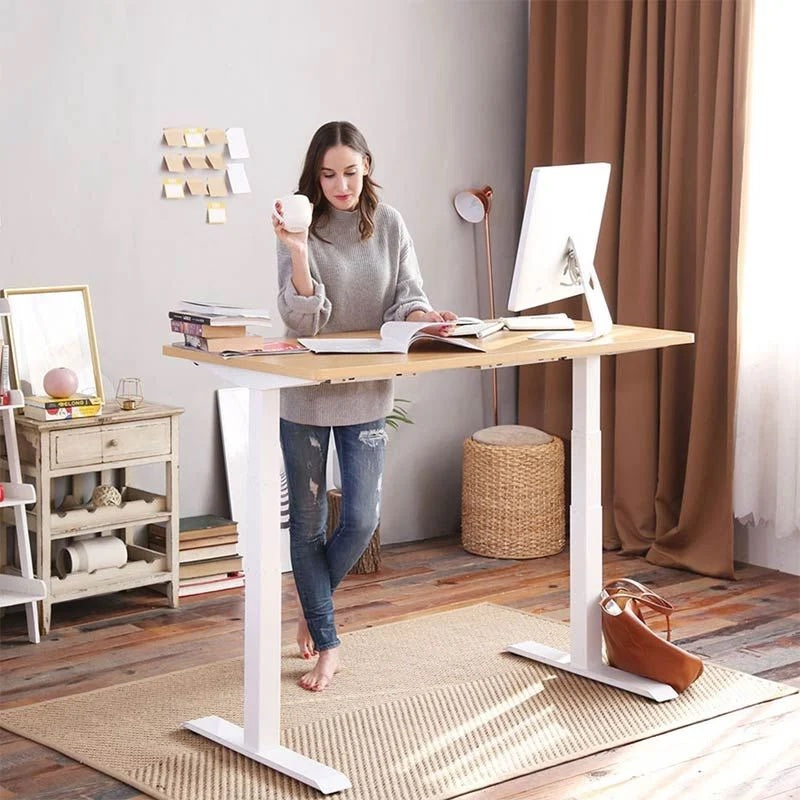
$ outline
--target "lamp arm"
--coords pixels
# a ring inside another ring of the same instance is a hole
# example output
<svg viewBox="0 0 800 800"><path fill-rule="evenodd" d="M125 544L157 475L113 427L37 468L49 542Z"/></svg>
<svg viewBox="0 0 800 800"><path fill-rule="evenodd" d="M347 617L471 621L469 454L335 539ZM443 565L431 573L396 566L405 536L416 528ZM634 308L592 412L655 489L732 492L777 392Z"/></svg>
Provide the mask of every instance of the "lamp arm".
<svg viewBox="0 0 800 800"><path fill-rule="evenodd" d="M487 211L484 218L487 261L487 272L489 296L490 315L491 319L495 319L495 306L494 295L493 272L489 220L490 215Z"/></svg>

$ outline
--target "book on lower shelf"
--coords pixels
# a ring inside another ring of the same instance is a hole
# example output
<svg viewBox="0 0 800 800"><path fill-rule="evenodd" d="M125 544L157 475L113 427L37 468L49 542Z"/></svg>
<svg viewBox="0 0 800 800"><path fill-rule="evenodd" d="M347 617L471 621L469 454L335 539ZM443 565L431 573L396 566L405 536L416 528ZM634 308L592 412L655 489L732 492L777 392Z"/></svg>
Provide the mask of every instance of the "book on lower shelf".
<svg viewBox="0 0 800 800"><path fill-rule="evenodd" d="M227 557L210 559L187 563L181 563L179 566L179 581L183 581L188 579L201 578L211 579L210 577L216 575L241 572L243 563L242 556L237 555Z"/></svg>
<svg viewBox="0 0 800 800"><path fill-rule="evenodd" d="M184 597L198 595L240 587L244 586L245 578L243 574L224 574L226 575L213 576L209 579L195 582L188 583L180 582L178 590L178 597Z"/></svg>
<svg viewBox="0 0 800 800"><path fill-rule="evenodd" d="M234 543L199 547L187 550L180 550L180 564L213 558L224 557L238 555L239 551L238 541Z"/></svg>
<svg viewBox="0 0 800 800"><path fill-rule="evenodd" d="M224 517L209 514L205 515L189 516L180 518L178 527L180 540L222 535L237 532L237 522ZM166 526L162 523L149 523L147 532L153 532L162 536L166 536Z"/></svg>
<svg viewBox="0 0 800 800"><path fill-rule="evenodd" d="M179 538L179 551L182 552L199 548L219 545L234 544L238 543L238 534L234 533L220 536L205 536L201 538L191 539L187 539ZM151 549L165 551L166 541L166 537L154 532L148 531L148 543Z"/></svg>
<svg viewBox="0 0 800 800"><path fill-rule="evenodd" d="M213 515L183 517L179 520L178 545L180 565L201 561L239 556L239 547L237 523L229 519ZM149 523L147 527L147 544L150 549L160 552L166 552L167 528L165 523Z"/></svg>

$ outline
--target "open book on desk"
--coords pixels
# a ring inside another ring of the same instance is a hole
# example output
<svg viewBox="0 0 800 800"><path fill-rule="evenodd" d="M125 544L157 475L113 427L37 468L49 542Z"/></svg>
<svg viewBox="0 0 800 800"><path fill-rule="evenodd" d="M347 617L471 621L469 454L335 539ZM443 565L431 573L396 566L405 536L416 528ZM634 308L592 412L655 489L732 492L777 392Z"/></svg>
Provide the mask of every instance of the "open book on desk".
<svg viewBox="0 0 800 800"><path fill-rule="evenodd" d="M422 342L435 343L485 352L487 348L478 340L442 335L431 331L444 323L391 321L384 323L381 327L378 338L297 338L299 342L313 352L329 354L338 353L354 354L383 353L407 353L414 345Z"/></svg>

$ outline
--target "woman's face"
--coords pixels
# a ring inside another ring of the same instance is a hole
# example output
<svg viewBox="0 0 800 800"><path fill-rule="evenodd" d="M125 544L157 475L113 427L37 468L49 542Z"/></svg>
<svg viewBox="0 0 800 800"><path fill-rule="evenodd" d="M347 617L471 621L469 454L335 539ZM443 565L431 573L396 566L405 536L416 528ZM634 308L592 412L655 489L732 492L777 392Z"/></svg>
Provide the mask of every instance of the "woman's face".
<svg viewBox="0 0 800 800"><path fill-rule="evenodd" d="M338 145L328 149L323 158L319 178L322 191L324 196L333 208L345 211L351 211L356 209L363 187L363 179L368 170L368 160L357 151L343 145Z"/></svg>

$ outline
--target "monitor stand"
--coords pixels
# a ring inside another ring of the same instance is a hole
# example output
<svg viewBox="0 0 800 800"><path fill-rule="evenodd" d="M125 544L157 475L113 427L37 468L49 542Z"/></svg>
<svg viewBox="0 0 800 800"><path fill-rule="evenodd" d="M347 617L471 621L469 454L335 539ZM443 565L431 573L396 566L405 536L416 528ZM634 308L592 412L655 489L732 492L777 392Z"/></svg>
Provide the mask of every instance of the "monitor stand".
<svg viewBox="0 0 800 800"><path fill-rule="evenodd" d="M609 310L593 264L586 270L582 269L573 240L570 236L567 242L565 260L563 285L572 286L581 285L586 300L593 329L589 332L567 331L554 331L537 333L530 336L529 339L542 340L577 341L589 341L602 337L611 331L613 324Z"/></svg>

